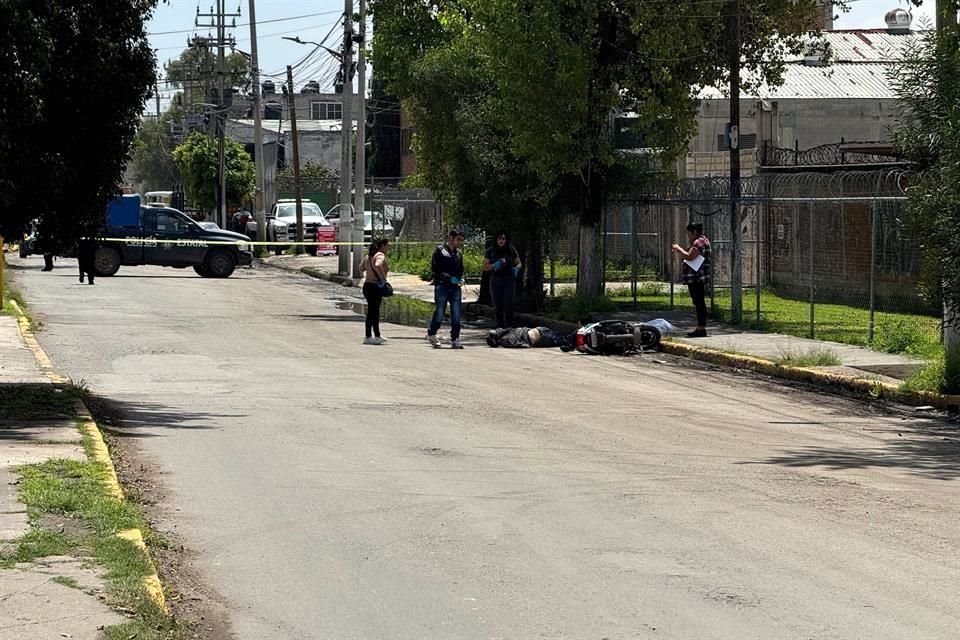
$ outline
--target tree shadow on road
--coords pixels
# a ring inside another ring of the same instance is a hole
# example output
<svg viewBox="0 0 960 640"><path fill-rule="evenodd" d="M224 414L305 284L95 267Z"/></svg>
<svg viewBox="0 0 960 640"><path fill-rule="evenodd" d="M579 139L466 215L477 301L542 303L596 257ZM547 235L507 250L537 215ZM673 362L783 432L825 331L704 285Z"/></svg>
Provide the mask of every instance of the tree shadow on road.
<svg viewBox="0 0 960 640"><path fill-rule="evenodd" d="M939 480L954 480L960 478L960 425L946 421L920 420L902 423L894 438L876 440L876 446L864 448L808 447L787 451L762 462L794 468L819 467L835 470L854 469L902 469L913 474Z"/></svg>
<svg viewBox="0 0 960 640"><path fill-rule="evenodd" d="M98 424L110 433L119 437L156 437L162 435L159 431L174 429L202 430L218 428L218 422L224 419L234 419L245 418L247 414L233 414L211 413L170 408L157 403L145 402L130 402L111 399L93 395L88 399L87 404Z"/></svg>

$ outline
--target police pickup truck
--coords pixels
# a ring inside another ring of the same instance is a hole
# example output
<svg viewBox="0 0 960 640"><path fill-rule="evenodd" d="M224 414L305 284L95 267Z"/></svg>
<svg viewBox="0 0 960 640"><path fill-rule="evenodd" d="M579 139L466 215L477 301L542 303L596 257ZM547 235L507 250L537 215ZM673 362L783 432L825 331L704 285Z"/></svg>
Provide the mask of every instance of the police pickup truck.
<svg viewBox="0 0 960 640"><path fill-rule="evenodd" d="M115 198L107 208L107 225L95 255L95 268L98 276L112 276L123 266L154 265L178 268L192 267L201 277L229 278L237 266L246 266L252 264L252 254L247 236L225 230L205 228L178 210L161 206L142 207L138 195Z"/></svg>

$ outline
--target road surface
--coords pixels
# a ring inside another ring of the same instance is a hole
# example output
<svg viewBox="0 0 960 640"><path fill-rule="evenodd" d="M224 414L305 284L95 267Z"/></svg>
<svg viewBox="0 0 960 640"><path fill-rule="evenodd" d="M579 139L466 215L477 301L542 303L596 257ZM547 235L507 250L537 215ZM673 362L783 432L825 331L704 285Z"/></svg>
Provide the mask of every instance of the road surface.
<svg viewBox="0 0 960 640"><path fill-rule="evenodd" d="M469 333L465 351L431 350L417 328L389 326L387 347L362 346L360 317L335 306L352 292L339 286L269 269L241 271L228 280L205 280L183 271L131 267L92 286L78 284L69 260L49 274L32 258L13 274L43 325L40 341L60 370L125 407L126 427L167 487L169 523L197 554L195 567L226 602L237 639L288 639L795 639L799 638L934 639L960 638L960 472L956 426L910 414L884 414L858 403L778 386L752 378L654 359L602 359L550 351L492 351Z"/></svg>

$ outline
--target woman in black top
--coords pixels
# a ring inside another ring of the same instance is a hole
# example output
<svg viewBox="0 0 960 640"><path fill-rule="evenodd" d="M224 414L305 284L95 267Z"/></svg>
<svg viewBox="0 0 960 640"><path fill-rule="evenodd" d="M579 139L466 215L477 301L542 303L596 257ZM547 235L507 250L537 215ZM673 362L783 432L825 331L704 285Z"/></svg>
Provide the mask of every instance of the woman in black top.
<svg viewBox="0 0 960 640"><path fill-rule="evenodd" d="M486 251L482 270L492 273L490 280L493 300L496 312L497 328L513 328L513 311L515 296L515 282L521 268L521 262L518 252L512 245L506 232L498 232L493 246Z"/></svg>

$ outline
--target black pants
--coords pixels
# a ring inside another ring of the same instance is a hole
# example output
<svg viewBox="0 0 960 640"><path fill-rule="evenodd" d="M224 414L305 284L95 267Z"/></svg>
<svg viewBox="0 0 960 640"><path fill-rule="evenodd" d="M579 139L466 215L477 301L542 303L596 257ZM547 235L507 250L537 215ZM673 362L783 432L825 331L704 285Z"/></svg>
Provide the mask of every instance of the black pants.
<svg viewBox="0 0 960 640"><path fill-rule="evenodd" d="M515 290L516 286L513 278L495 277L490 278L493 302L495 308L497 328L512 328L514 325L513 310L515 298Z"/></svg>
<svg viewBox="0 0 960 640"><path fill-rule="evenodd" d="M363 286L363 292L364 296L367 301L367 308L365 334L367 338L374 336L380 337L380 316L383 297L381 290L377 284L366 282Z"/></svg>
<svg viewBox="0 0 960 640"><path fill-rule="evenodd" d="M705 300L706 288L706 284L702 282L688 283L689 292L696 310L698 328L705 328L707 320L707 309Z"/></svg>

